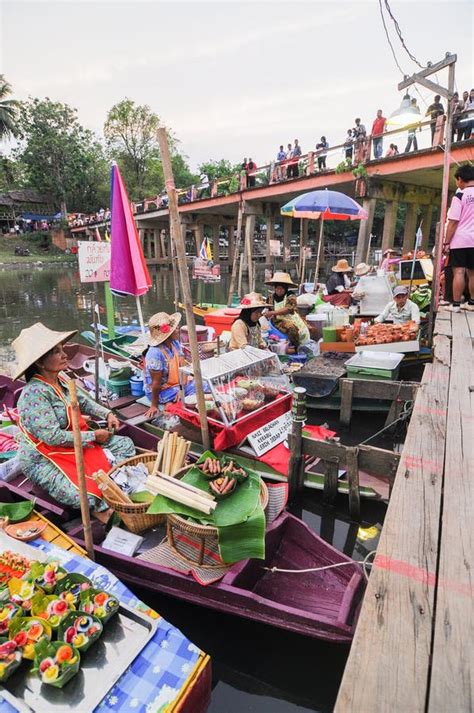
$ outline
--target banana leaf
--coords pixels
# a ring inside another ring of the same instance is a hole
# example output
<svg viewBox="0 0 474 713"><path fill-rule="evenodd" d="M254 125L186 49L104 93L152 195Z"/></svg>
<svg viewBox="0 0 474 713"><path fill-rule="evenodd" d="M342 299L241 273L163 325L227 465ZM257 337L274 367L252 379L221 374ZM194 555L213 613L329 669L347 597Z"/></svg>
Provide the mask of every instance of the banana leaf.
<svg viewBox="0 0 474 713"><path fill-rule="evenodd" d="M34 508L34 501L27 500L14 503L0 503L0 518L8 517L11 523L18 522L27 519L31 514Z"/></svg>

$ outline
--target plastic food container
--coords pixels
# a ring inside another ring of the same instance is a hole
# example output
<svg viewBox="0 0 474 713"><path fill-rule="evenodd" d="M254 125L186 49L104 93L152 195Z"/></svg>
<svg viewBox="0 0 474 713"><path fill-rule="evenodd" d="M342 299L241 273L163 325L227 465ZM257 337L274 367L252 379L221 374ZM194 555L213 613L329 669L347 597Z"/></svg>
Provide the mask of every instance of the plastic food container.
<svg viewBox="0 0 474 713"><path fill-rule="evenodd" d="M368 376L387 379L394 379L398 376L399 365L402 360L404 355L399 353L372 351L368 350L366 351L360 351L354 356L346 362L346 367L348 376Z"/></svg>
<svg viewBox="0 0 474 713"><path fill-rule="evenodd" d="M335 327L323 327L322 331L323 339L324 342L336 342L337 340L337 332Z"/></svg>

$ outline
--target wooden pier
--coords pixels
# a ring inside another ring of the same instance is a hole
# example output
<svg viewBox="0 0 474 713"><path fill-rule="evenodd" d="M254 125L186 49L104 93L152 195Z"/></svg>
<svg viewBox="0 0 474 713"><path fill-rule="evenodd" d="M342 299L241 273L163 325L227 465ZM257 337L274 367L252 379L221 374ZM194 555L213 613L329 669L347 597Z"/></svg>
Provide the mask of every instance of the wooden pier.
<svg viewBox="0 0 474 713"><path fill-rule="evenodd" d="M400 460L376 556L335 708L336 713L360 713L404 711L408 713L462 713L474 710L474 348L474 313L440 311L436 319L433 363L426 366Z"/></svg>

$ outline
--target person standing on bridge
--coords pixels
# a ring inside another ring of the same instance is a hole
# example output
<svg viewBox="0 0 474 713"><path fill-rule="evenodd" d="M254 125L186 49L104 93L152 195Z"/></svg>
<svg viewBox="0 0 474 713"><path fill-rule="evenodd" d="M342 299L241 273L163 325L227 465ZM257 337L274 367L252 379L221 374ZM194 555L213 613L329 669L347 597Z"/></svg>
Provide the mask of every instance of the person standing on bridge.
<svg viewBox="0 0 474 713"><path fill-rule="evenodd" d="M365 126L361 122L361 118L355 118L355 126L353 130L355 153L355 163L364 162L366 156L367 140L367 134Z"/></svg>
<svg viewBox="0 0 474 713"><path fill-rule="evenodd" d="M430 113L431 123L431 142L433 146L436 128L437 118L445 113L444 108L440 101L441 98L440 95L436 95L432 104L428 108L425 115L426 117Z"/></svg>
<svg viewBox="0 0 474 713"><path fill-rule="evenodd" d="M469 297L468 302L463 304L462 308L474 312L474 169L472 165L465 164L457 169L455 173L456 184L458 189L452 200L447 216L448 220L443 247L445 254L449 254L449 264L453 271L453 296L452 305L447 308L454 312L459 312L461 308L461 301L465 286L466 272L468 277Z"/></svg>
<svg viewBox="0 0 474 713"><path fill-rule="evenodd" d="M327 151L329 148L329 144L327 141L325 136L322 136L319 143L316 144L316 150L318 153L317 157L318 163L318 168L320 171L326 168L326 161Z"/></svg>
<svg viewBox="0 0 474 713"><path fill-rule="evenodd" d="M382 111L383 110L379 109L373 122L371 133L372 137L374 158L377 159L382 158L383 152L383 139L382 137L386 127L386 118L382 115Z"/></svg>

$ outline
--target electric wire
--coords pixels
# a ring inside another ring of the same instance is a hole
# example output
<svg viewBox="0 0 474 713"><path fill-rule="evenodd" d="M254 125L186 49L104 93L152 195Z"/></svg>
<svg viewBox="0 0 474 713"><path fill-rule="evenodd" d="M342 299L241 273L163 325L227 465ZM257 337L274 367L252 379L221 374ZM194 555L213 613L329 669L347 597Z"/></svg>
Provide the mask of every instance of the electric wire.
<svg viewBox="0 0 474 713"><path fill-rule="evenodd" d="M422 69L425 68L409 50L406 45L398 22L394 16L391 10L388 0L383 0L387 11L394 24L395 28L401 44L412 61L416 64Z"/></svg>
<svg viewBox="0 0 474 713"><path fill-rule="evenodd" d="M379 8L382 21L388 43L390 47L395 63L402 76L405 76L406 74L399 64L396 54L389 35L383 11L382 0L379 0Z"/></svg>

